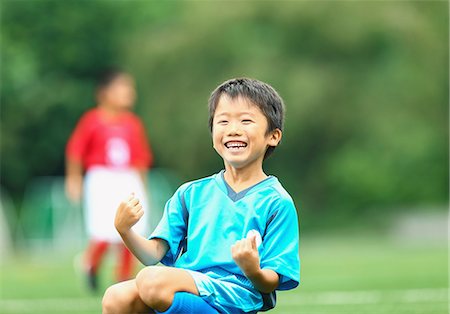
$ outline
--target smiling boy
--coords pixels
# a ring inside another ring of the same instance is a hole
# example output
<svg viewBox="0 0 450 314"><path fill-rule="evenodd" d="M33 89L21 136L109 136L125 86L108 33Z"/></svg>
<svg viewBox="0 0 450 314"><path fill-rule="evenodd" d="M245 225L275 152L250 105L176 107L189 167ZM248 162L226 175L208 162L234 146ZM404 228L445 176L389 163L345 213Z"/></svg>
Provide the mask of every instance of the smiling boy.
<svg viewBox="0 0 450 314"><path fill-rule="evenodd" d="M275 290L286 290L295 288L300 281L299 240L297 213L293 201L276 177L266 175L263 169L263 161L270 155L281 140L284 120L284 105L282 99L272 87L260 81L246 78L228 80L214 90L209 101L209 122L214 148L224 161L225 169L212 176L183 184L166 204L163 217L148 240L131 231L131 227L138 222L143 213L139 200L132 195L128 200L121 203L117 211L115 225L125 244L146 265L155 265L159 262L167 266L149 266L140 271L135 280L123 282L110 287L105 293L103 304L103 313L132 313L153 312L162 313L253 313L275 307Z"/></svg>

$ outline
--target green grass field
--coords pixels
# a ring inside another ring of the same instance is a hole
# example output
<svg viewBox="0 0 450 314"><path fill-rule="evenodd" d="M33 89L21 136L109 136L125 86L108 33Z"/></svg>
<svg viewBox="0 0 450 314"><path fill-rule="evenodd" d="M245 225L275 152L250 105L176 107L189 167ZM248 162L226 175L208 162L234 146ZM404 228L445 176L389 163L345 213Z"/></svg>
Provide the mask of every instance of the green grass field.
<svg viewBox="0 0 450 314"><path fill-rule="evenodd" d="M386 313L399 314L403 313L432 314L448 313L448 293L447 244L445 240L422 241L418 243L411 241L395 242L392 238L373 235L363 236L359 234L343 236L344 235L301 236L302 282L298 288L292 291L278 293L278 306L270 313L304 313L313 314L324 313L361 314L366 313L381 314ZM92 295L85 290L82 275L75 271L74 262L75 253L58 256L52 253L29 256L24 254L3 260L1 272L1 286L0 313L8 314L29 313L101 313L101 295ZM108 258L103 271L102 285L106 287L110 281L112 258Z"/></svg>

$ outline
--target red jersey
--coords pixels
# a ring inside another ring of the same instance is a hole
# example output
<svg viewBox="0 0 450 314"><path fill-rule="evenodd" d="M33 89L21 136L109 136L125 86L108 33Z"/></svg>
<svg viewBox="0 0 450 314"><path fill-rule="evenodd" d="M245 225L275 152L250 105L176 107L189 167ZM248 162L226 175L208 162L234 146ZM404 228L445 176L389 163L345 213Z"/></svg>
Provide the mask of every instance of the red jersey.
<svg viewBox="0 0 450 314"><path fill-rule="evenodd" d="M101 109L95 108L88 111L81 117L66 146L66 155L67 159L81 162L85 169L98 165L106 166L116 168L132 167L139 168L149 168L153 162L152 154L143 124L139 118L131 112L125 112L113 118L106 118L102 113Z"/></svg>

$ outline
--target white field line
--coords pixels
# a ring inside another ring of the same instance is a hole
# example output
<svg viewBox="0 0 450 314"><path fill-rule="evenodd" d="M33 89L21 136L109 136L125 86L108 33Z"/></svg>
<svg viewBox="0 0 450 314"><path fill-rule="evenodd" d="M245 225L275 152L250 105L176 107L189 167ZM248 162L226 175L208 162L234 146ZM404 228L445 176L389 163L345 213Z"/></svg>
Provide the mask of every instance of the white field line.
<svg viewBox="0 0 450 314"><path fill-rule="evenodd" d="M445 288L429 288L425 289L391 290L351 291L306 292L299 292L294 299L289 297L289 305L313 305L378 304L400 304L423 303L431 303L436 302L441 303L448 302L449 290ZM19 313L26 313L48 311L55 311L60 313L73 312L87 312L91 311L99 312L101 308L101 298L87 298L62 298L28 299L0 299L0 312ZM284 302L288 301L285 298Z"/></svg>
<svg viewBox="0 0 450 314"><path fill-rule="evenodd" d="M445 288L427 288L425 289L391 290L350 291L309 292L304 292L300 293L294 298L289 300L289 304L307 305L305 304L318 305L334 305L357 304L389 304L416 303L439 302L448 302L449 296L449 290Z"/></svg>
<svg viewBox="0 0 450 314"><path fill-rule="evenodd" d="M9 313L22 313L45 312L56 312L60 313L73 312L85 312L94 311L97 313L101 313L101 298L66 298L20 299L0 299L0 313L6 312Z"/></svg>

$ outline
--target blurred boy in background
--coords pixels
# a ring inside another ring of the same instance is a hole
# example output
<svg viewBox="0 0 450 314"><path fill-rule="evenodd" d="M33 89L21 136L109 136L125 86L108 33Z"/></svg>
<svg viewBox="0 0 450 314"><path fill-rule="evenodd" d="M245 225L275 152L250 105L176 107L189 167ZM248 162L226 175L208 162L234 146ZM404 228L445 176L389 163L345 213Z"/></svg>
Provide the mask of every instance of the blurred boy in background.
<svg viewBox="0 0 450 314"><path fill-rule="evenodd" d="M90 240L88 247L85 253L84 264L90 288L96 290L98 286L97 274L103 258L111 244L119 248L119 256L116 277L117 281L127 280L133 276L134 257L123 244L114 226L115 207L127 195L134 193L141 201L143 207L147 209L146 184L147 172L152 163L152 154L143 124L139 118L132 111L136 96L134 80L130 75L122 71L112 69L103 72L97 83L96 96L97 106L85 112L78 122L66 146L66 192L68 199L75 203L79 203L83 198L83 206L85 210L85 219L88 236ZM133 227L136 232L143 235L148 226L148 218L146 217Z"/></svg>

